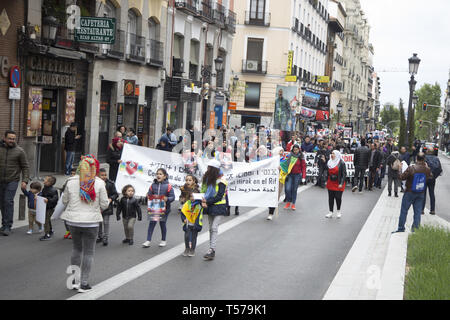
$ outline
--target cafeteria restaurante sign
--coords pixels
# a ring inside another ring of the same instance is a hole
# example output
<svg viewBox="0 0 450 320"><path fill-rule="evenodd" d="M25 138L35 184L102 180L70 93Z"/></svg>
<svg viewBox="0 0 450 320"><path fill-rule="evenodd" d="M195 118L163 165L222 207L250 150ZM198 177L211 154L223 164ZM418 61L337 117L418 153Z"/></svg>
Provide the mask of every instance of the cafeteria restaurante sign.
<svg viewBox="0 0 450 320"><path fill-rule="evenodd" d="M80 17L80 28L75 28L75 40L79 42L101 43L106 44L114 44L115 40L115 27L116 23L115 18L108 18L86 17Z"/></svg>

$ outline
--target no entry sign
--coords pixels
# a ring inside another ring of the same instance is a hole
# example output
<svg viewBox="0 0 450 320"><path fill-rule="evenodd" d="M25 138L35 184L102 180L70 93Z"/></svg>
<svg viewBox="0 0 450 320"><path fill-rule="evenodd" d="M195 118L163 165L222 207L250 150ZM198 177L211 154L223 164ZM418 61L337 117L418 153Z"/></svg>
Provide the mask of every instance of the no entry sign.
<svg viewBox="0 0 450 320"><path fill-rule="evenodd" d="M21 76L20 70L18 66L13 66L12 68L11 66L10 77L10 83L12 87L17 88L20 86Z"/></svg>

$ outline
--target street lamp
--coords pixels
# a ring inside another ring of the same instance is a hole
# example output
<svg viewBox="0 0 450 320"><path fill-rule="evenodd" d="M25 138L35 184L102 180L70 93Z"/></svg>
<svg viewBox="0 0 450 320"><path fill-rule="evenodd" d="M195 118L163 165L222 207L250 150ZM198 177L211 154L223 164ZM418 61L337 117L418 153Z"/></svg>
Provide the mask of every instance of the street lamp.
<svg viewBox="0 0 450 320"><path fill-rule="evenodd" d="M56 37L56 35L58 24L58 19L52 16L47 16L43 18L42 25L42 37L47 40L54 41Z"/></svg>
<svg viewBox="0 0 450 320"><path fill-rule="evenodd" d="M407 130L406 139L406 143L407 149L409 146L409 141L410 125L412 122L414 118L414 114L412 109L412 105L413 101L415 87L417 83L414 78L414 75L416 75L418 71L419 65L421 61L418 57L416 53L414 53L412 57L408 59L409 63L409 72L411 76L409 83L410 91L408 109Z"/></svg>
<svg viewBox="0 0 450 320"><path fill-rule="evenodd" d="M357 131L359 135L360 133L360 124L361 114L360 110L358 110L357 115L357 121L358 119L357 124Z"/></svg>
<svg viewBox="0 0 450 320"><path fill-rule="evenodd" d="M214 60L215 64L215 69L217 73L221 71L222 71L223 65L224 60L219 56L220 57L218 57Z"/></svg>
<svg viewBox="0 0 450 320"><path fill-rule="evenodd" d="M353 111L351 107L350 106L348 110L349 120L350 125L351 123L351 119L352 113Z"/></svg>
<svg viewBox="0 0 450 320"><path fill-rule="evenodd" d="M341 112L343 107L341 103L339 102L336 106L336 107L338 114L338 118L337 122L340 123L340 112Z"/></svg>

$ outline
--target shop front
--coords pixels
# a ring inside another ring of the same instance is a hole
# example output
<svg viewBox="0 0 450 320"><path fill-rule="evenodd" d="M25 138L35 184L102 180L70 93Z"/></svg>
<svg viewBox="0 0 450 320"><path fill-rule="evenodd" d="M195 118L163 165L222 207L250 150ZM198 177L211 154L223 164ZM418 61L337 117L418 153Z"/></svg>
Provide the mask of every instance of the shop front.
<svg viewBox="0 0 450 320"><path fill-rule="evenodd" d="M26 137L37 137L39 144L39 170L47 172L59 172L63 171L65 159L64 146L64 134L72 121L78 124L78 134L83 137L76 143L75 163L83 151L84 123L86 112L87 73L88 63L81 61L74 62L73 60L40 55L29 55L27 59L26 77L27 107Z"/></svg>

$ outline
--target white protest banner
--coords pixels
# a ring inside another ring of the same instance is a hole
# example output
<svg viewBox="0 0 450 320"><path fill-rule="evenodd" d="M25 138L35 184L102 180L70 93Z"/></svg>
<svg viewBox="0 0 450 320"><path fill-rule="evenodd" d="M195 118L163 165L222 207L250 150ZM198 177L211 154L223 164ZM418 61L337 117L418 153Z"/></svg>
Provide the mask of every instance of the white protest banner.
<svg viewBox="0 0 450 320"><path fill-rule="evenodd" d="M314 176L314 177L318 176L318 168L314 164L316 153L305 153L305 158L307 167L306 170L306 175L309 176ZM347 175L347 177L354 177L355 173L355 169L353 161L353 154L342 154L341 156L346 165ZM367 176L367 172L366 170L366 174Z"/></svg>
<svg viewBox="0 0 450 320"><path fill-rule="evenodd" d="M39 196L37 196L36 203L36 221L41 223L44 224L45 224L46 209L46 204L45 200L46 198Z"/></svg>
<svg viewBox="0 0 450 320"><path fill-rule="evenodd" d="M58 200L58 202L51 217L52 220L56 219L60 219L59 218L64 211L65 211L66 207L63 203L62 201L63 193L61 193L61 195Z"/></svg>
<svg viewBox="0 0 450 320"><path fill-rule="evenodd" d="M169 176L169 183L172 184L177 200L180 194L180 187L184 185L187 168L185 162L180 154L162 151L154 149L125 144L124 147L116 181L116 189L120 191L125 185L130 184L134 187L136 196L146 196L148 190L156 175L156 171L160 168L164 168L167 172ZM249 163L222 161L224 174L224 178L228 181L228 194L229 202L230 206L276 207L278 202L278 183L279 173L278 169L279 163L279 158L273 158L262 161ZM189 166L189 172L195 174L200 182L202 173L207 169L208 160L196 159L198 169L192 170L192 166Z"/></svg>

